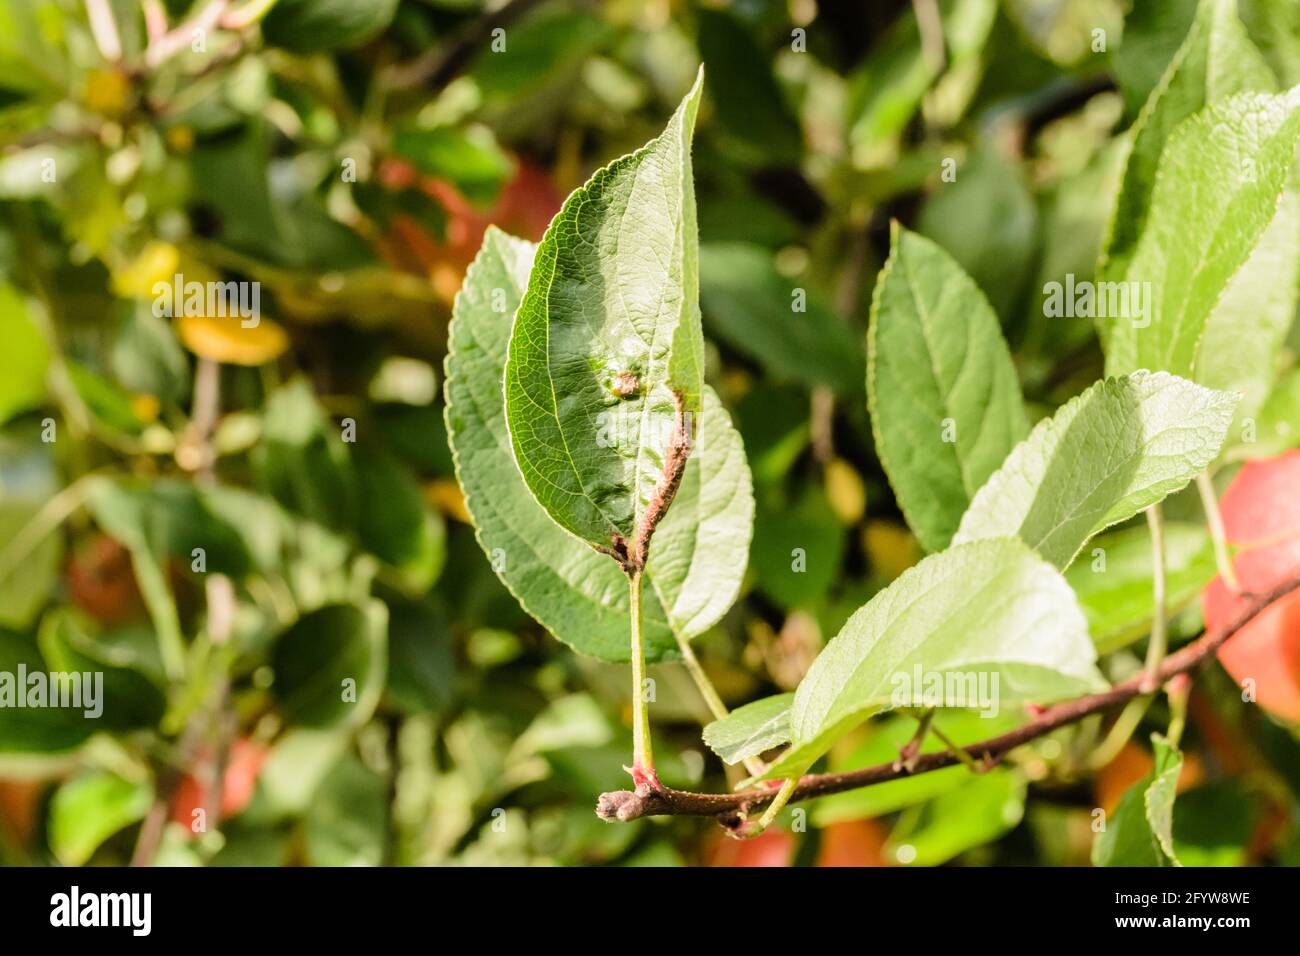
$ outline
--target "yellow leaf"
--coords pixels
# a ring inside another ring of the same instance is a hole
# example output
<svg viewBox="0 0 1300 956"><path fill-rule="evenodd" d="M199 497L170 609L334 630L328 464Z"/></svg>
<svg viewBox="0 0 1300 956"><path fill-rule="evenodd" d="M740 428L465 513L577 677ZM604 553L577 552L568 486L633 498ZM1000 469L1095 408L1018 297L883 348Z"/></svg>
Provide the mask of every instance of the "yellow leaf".
<svg viewBox="0 0 1300 956"><path fill-rule="evenodd" d="M919 554L915 539L907 529L893 522L876 520L868 523L863 532L863 547L874 569L886 579L893 580L917 562Z"/></svg>
<svg viewBox="0 0 1300 956"><path fill-rule="evenodd" d="M98 68L87 72L83 100L87 109L102 116L113 117L121 116L126 110L130 91L130 82L122 71L112 68Z"/></svg>
<svg viewBox="0 0 1300 956"><path fill-rule="evenodd" d="M852 526L857 523L865 513L867 501L866 488L859 474L848 462L840 458L835 458L827 462L824 471L824 483L826 496L832 509L843 524Z"/></svg>
<svg viewBox="0 0 1300 956"><path fill-rule="evenodd" d="M179 124L169 128L165 134L166 141L173 150L184 153L192 149L195 139L193 128L186 124Z"/></svg>
<svg viewBox="0 0 1300 956"><path fill-rule="evenodd" d="M131 396L130 402L133 413L143 423L149 423L157 420L160 410L159 400L155 396L145 393L140 393Z"/></svg>
<svg viewBox="0 0 1300 956"><path fill-rule="evenodd" d="M179 337L185 346L195 354L221 363L245 366L262 365L280 356L288 347L288 337L283 327L270 319L263 318L254 326L244 328L239 317L222 318L184 315L176 320Z"/></svg>
<svg viewBox="0 0 1300 956"><path fill-rule="evenodd" d="M150 241L125 268L114 273L112 277L113 290L119 296L129 298L152 298L155 284L159 282L171 283L180 266L180 252L176 246L168 242Z"/></svg>
<svg viewBox="0 0 1300 956"><path fill-rule="evenodd" d="M448 516L467 524L471 522L459 484L453 479L438 479L425 484L424 495L427 502L439 511Z"/></svg>

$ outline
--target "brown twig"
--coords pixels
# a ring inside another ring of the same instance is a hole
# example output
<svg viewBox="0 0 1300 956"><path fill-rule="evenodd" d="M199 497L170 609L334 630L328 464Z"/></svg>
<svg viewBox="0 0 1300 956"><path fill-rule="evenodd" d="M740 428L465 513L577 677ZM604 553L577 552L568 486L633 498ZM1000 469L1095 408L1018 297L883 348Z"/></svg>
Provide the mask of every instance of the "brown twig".
<svg viewBox="0 0 1300 956"><path fill-rule="evenodd" d="M704 794L666 788L611 792L600 795L596 814L607 821L628 821L648 816L712 816L729 829L738 829L746 814L771 802L777 791L771 787L729 794ZM1143 677L1140 673L1103 692L1060 703L1037 712L1033 719L1018 729L963 748L966 757L990 764L1018 747L1066 725L1111 708L1140 695ZM960 759L948 750L919 755L913 767L898 766L895 761L847 772L806 775L790 797L792 803L954 766ZM1300 576L1294 577L1253 602L1251 606L1228 627L1201 637L1165 658L1159 669L1160 683L1195 669L1229 639L1274 602L1300 589Z"/></svg>
<svg viewBox="0 0 1300 956"><path fill-rule="evenodd" d="M636 571L643 570L648 559L650 541L658 525L671 505L682 480L692 444L691 425L681 393L673 391L675 408L673 428L665 450L662 472L639 523L629 558Z"/></svg>

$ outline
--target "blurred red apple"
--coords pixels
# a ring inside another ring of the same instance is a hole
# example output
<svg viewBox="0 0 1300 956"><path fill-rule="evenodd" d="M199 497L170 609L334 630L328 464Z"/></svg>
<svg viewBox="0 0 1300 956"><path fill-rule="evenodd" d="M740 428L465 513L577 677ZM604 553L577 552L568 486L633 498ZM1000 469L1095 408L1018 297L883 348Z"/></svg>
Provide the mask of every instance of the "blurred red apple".
<svg viewBox="0 0 1300 956"><path fill-rule="evenodd" d="M238 739L231 745L223 780L220 808L221 818L228 818L241 812L252 798L258 774L269 753L265 745L246 739ZM191 832L195 820L194 811L208 807L208 777L211 773L213 757L209 752L200 755L194 771L185 775L177 789L171 804L171 819Z"/></svg>
<svg viewBox="0 0 1300 956"><path fill-rule="evenodd" d="M885 830L874 820L854 820L830 824L823 829L816 862L817 867L877 867L886 865L882 850L887 838Z"/></svg>
<svg viewBox="0 0 1300 956"><path fill-rule="evenodd" d="M1249 595L1264 593L1300 573L1300 449L1275 458L1247 462L1231 482L1220 501L1227 539L1238 551L1232 563L1244 595L1233 594L1218 576L1202 592L1202 606L1207 629L1213 631L1230 625L1250 604ZM1300 721L1300 592L1295 592L1271 605L1221 647L1217 657L1236 682L1253 681L1257 703L1276 716L1291 721Z"/></svg>
<svg viewBox="0 0 1300 956"><path fill-rule="evenodd" d="M772 828L751 839L738 840L720 833L706 849L705 854L706 865L716 867L788 867L792 865L796 847L796 838L786 831Z"/></svg>
<svg viewBox="0 0 1300 956"><path fill-rule="evenodd" d="M487 226L496 225L510 234L538 241L564 201L545 172L523 160L518 160L515 173L502 189L497 201L488 209L477 208L446 181L422 175L408 161L390 158L380 167L380 179L390 190L417 187L439 203L447 214L445 239L440 241L412 218L399 215L393 218L389 234L380 241L381 250L393 265L426 272L440 295L450 302L459 288L466 269L477 253Z"/></svg>
<svg viewBox="0 0 1300 956"><path fill-rule="evenodd" d="M142 610L143 604L135 579L129 552L117 541L105 535L96 535L78 547L67 563L66 574L68 590L72 599L80 608L99 621L106 624L120 623L133 617Z"/></svg>

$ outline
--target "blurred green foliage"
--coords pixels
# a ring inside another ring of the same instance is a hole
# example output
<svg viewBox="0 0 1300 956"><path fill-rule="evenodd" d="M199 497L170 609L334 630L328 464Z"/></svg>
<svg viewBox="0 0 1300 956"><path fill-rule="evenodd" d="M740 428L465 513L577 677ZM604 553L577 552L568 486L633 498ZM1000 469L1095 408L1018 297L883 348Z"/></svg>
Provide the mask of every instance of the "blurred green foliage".
<svg viewBox="0 0 1300 956"><path fill-rule="evenodd" d="M694 149L709 380L733 415L753 469L758 512L742 600L696 647L729 705L791 689L844 618L920 556L874 452L864 393L865 318L894 217L947 249L991 302L1035 418L1098 378L1104 363L1093 325L1045 316L1045 283L1093 277L1133 120L1179 48L1196 14L1193 0L878 0L633 0L482 3L478 0L249 0L213 5L175 0L0 0L0 671L65 669L103 672L104 720L58 709L0 710L0 863L429 864L1080 863L1089 860L1091 809L1154 771L1148 747L1134 745L1133 766L1089 770L1081 757L1101 732L1093 720L1034 743L1006 767L975 779L958 769L816 802L753 845L727 845L715 826L689 818L608 826L591 812L597 794L622 784L631 739L624 668L574 656L519 609L473 538L448 450L440 396L451 301L489 223L536 241L566 195L595 169L655 135L704 62L709 79ZM1233 863L1300 859L1294 818L1300 746L1222 680L1206 691L1183 749L1198 771L1170 836L1184 862ZM719 790L733 783L699 739L708 712L679 664L655 664L658 771L667 784ZM1121 530L1114 554L1125 575L1106 593L1084 578L1077 586L1115 677L1138 663L1129 645L1151 615L1140 529ZM260 323L160 317L156 286L174 278L258 285ZM1300 81L1300 13L1282 0L1239 0L1243 29L1283 87ZM1196 633L1195 591L1214 571L1202 535L1176 534L1177 636ZM887 760L908 737L903 720L876 720L826 758L833 770ZM1296 442L1297 375L1293 367L1260 413L1261 440L1278 452ZM957 713L947 729L959 741L981 737ZM790 299L803 292L806 322L790 327ZM791 542L806 550L806 572L791 572ZM1300 337L1293 329L1279 364L1291 367Z"/></svg>

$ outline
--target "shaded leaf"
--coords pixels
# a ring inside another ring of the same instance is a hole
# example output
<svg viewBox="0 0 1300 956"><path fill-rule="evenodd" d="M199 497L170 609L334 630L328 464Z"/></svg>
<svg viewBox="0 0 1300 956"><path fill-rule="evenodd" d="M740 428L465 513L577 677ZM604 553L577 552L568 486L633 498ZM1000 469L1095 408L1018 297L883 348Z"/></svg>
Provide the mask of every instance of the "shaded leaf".
<svg viewBox="0 0 1300 956"><path fill-rule="evenodd" d="M745 243L711 243L700 249L701 298L707 329L735 349L759 361L778 381L791 381L810 386L825 385L844 395L862 387L863 365L859 341L847 323L812 289L805 288L777 272L770 251Z"/></svg>
<svg viewBox="0 0 1300 956"><path fill-rule="evenodd" d="M268 44L300 53L312 53L346 49L362 44L383 30L393 18L398 6L398 0L278 0L262 23L262 34Z"/></svg>
<svg viewBox="0 0 1300 956"><path fill-rule="evenodd" d="M1158 734L1153 734L1154 764L1152 771L1126 791L1115 811L1093 844L1092 861L1095 866L1180 866L1173 844L1173 809L1178 778L1183 766L1183 756L1180 750Z"/></svg>
<svg viewBox="0 0 1300 956"><path fill-rule="evenodd" d="M1095 667L1095 649L1089 640L1083 615L1062 576L1016 540L1000 539L957 546L919 562L855 613L813 663L796 692L791 714L791 746L768 772L771 777L801 775L842 736L873 714L900 706L928 706L925 674L961 676L961 680L945 681L942 706L973 706L952 696L955 691L984 693L999 708L1027 701L1042 702L1070 697L1105 686Z"/></svg>
<svg viewBox="0 0 1300 956"><path fill-rule="evenodd" d="M960 542L1017 535L1060 569L1068 566L1088 538L1178 491L1213 461L1223 443L1236 401L1235 396L1216 392L1168 374L1141 372L1100 382L1062 407L1052 418L1041 421L976 494L953 541Z"/></svg>
<svg viewBox="0 0 1300 956"><path fill-rule="evenodd" d="M387 612L384 605L376 600L365 609L351 605L334 604L306 613L276 638L270 659L275 676L272 692L285 722L307 727L358 726L371 716L383 688L386 663Z"/></svg>
<svg viewBox="0 0 1300 956"><path fill-rule="evenodd" d="M770 60L743 23L729 12L703 7L697 11L700 53L711 78L711 100L715 103L717 119L725 131L737 140L751 160L774 165L797 163L802 151L802 134L798 121L788 108L769 66Z"/></svg>

